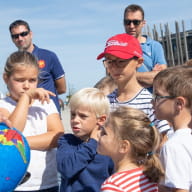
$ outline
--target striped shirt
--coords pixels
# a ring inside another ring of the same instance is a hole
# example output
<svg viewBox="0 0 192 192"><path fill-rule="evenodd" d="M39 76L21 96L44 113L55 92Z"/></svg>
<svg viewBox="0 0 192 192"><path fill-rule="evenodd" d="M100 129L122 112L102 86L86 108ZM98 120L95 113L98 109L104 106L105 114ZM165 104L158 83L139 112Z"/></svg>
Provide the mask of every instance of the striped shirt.
<svg viewBox="0 0 192 192"><path fill-rule="evenodd" d="M117 89L115 90L110 94L108 96L111 106L111 110L113 110L119 106L127 106L138 109L142 110L143 112L147 114L151 122L156 126L160 133L170 130L170 126L168 124L166 120L160 120L156 119L156 118L153 107L151 102L152 100L152 95L147 89L143 88L135 97L130 100L122 102L119 102L117 99Z"/></svg>
<svg viewBox="0 0 192 192"><path fill-rule="evenodd" d="M107 179L105 181L102 185L100 191L103 192L158 192L158 187L157 183L150 182L149 180L144 174L141 168L136 168L134 169L133 169L126 171L119 172L112 175Z"/></svg>

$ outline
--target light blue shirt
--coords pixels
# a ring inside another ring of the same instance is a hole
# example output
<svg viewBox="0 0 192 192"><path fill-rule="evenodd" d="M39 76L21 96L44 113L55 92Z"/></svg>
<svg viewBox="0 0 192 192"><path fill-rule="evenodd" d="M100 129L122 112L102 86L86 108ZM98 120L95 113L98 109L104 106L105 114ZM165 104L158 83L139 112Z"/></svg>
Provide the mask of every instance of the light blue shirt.
<svg viewBox="0 0 192 192"><path fill-rule="evenodd" d="M154 66L157 64L166 64L165 56L164 55L164 51L162 45L157 41L153 40L147 36L146 35L142 35L146 38L146 42L145 43L141 43L141 45L143 53L144 62L141 67L140 67L136 70L139 72L145 72L152 71Z"/></svg>

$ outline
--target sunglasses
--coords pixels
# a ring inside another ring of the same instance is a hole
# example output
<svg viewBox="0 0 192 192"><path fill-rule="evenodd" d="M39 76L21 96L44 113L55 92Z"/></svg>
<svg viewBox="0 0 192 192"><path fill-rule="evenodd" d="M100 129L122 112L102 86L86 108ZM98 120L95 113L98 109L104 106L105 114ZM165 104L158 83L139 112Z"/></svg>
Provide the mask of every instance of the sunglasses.
<svg viewBox="0 0 192 192"><path fill-rule="evenodd" d="M24 37L28 35L29 33L29 31L27 31L17 34L11 34L11 36L14 40L15 39L19 38L19 36Z"/></svg>
<svg viewBox="0 0 192 192"><path fill-rule="evenodd" d="M143 20L134 20L124 19L124 25L130 25L132 23L136 26L140 24L142 21Z"/></svg>

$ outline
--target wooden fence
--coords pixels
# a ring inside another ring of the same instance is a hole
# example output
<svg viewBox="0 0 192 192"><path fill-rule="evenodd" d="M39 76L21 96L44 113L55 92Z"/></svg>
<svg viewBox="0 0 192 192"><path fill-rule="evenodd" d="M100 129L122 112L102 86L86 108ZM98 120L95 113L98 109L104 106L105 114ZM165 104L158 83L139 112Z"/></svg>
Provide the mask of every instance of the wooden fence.
<svg viewBox="0 0 192 192"><path fill-rule="evenodd" d="M186 22L182 21L179 26L179 21L175 21L175 31L173 34L170 30L169 24L168 23L163 25L161 23L159 26L159 30L157 29L157 25L153 25L152 31L149 26L145 26L144 33L148 35L153 39L158 41L162 43L164 49L165 55L168 65L169 66L173 66L182 64L187 61L187 60L192 59L192 30L188 30L188 32L185 28L185 23Z"/></svg>

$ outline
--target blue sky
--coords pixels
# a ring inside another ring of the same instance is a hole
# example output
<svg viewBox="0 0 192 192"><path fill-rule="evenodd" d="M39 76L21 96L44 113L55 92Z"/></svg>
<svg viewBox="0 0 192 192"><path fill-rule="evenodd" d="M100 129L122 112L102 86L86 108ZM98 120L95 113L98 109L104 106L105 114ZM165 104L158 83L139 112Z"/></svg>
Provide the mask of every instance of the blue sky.
<svg viewBox="0 0 192 192"><path fill-rule="evenodd" d="M66 78L68 89L77 90L86 87L92 87L101 78L105 75L105 71L102 65L102 61L97 61L96 58L99 53L103 51L106 40L113 35L124 32L122 21L124 9L126 6L133 3L141 5L145 11L145 18L149 26L150 26L168 23L173 30L175 21L186 21L186 29L192 29L192 0L186 0L179 1L171 0L163 0L159 1L149 0L100 0L96 1L90 0L40 0L36 1L12 0L7 0L5 1L0 1L1 10L0 15L1 20L0 23L0 40L1 44L0 49L0 74L1 78L0 91L4 93L6 92L6 87L2 79L3 68L6 60L9 55L16 50L16 48L11 41L8 29L10 23L17 19L22 19L28 22L33 32L33 41L37 46L54 51L58 56L63 66L66 73ZM64 94L63 98L68 94Z"/></svg>

